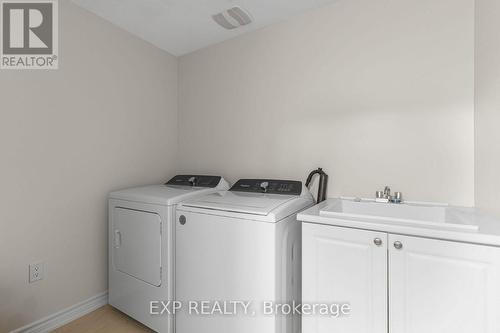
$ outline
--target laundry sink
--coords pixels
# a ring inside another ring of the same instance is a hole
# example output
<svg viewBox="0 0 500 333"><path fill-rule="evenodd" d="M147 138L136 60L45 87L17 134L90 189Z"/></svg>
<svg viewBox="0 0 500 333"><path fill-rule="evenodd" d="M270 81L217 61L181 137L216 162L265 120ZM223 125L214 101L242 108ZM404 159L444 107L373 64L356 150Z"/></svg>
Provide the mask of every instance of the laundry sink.
<svg viewBox="0 0 500 333"><path fill-rule="evenodd" d="M403 203L399 204L385 203L379 203L372 200L352 199L341 198L333 200L319 212L321 216L341 218L343 219L380 222L394 224L402 224L437 229L468 231L477 231L479 226L471 224L467 209L454 207L444 204L416 203Z"/></svg>

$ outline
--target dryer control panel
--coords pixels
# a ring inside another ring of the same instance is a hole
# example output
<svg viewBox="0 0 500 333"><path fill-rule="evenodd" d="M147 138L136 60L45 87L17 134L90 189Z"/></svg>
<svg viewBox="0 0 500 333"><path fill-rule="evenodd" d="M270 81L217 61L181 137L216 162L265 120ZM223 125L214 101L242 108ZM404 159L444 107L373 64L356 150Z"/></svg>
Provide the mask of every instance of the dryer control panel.
<svg viewBox="0 0 500 333"><path fill-rule="evenodd" d="M192 186L201 187L207 187L212 188L217 187L222 177L218 176L194 175L177 175L164 184L167 185Z"/></svg>
<svg viewBox="0 0 500 333"><path fill-rule="evenodd" d="M296 195L300 195L302 191L302 184L300 181L280 180L258 179L241 179L231 187L230 191L242 192L261 193L277 194Z"/></svg>

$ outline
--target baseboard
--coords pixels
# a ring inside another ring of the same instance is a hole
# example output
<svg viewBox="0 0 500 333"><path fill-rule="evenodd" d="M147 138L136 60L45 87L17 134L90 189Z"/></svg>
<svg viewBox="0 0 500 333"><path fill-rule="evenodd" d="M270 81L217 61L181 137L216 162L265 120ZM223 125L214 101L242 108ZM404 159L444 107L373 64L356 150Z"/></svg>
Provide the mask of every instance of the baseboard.
<svg viewBox="0 0 500 333"><path fill-rule="evenodd" d="M107 304L108 302L108 293L104 292L56 313L10 332L11 333L48 333L64 325L89 313Z"/></svg>

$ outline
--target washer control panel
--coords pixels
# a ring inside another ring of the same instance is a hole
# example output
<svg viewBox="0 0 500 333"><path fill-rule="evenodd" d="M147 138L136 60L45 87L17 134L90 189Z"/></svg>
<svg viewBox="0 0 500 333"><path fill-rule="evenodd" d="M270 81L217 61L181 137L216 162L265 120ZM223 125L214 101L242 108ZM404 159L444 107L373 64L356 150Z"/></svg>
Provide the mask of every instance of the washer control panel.
<svg viewBox="0 0 500 333"><path fill-rule="evenodd" d="M177 175L168 181L165 185L193 186L198 187L208 187L212 188L217 186L221 180L221 176L216 176L194 175Z"/></svg>
<svg viewBox="0 0 500 333"><path fill-rule="evenodd" d="M280 180L258 179L241 179L231 187L230 191L242 192L261 193L277 194L296 195L300 195L302 191L302 184L300 181Z"/></svg>

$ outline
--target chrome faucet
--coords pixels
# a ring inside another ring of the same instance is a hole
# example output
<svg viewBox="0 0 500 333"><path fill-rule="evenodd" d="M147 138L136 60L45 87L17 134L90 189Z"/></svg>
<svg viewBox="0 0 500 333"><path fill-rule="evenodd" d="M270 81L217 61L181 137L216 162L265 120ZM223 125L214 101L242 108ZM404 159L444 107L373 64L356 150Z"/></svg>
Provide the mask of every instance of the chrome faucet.
<svg viewBox="0 0 500 333"><path fill-rule="evenodd" d="M398 204L402 202L402 193L400 192L395 192L394 195L391 195L391 190L389 186L385 186L384 191L377 191L376 193L376 197L375 201L377 202L386 203L396 203Z"/></svg>
<svg viewBox="0 0 500 333"><path fill-rule="evenodd" d="M389 199L391 196L391 190L389 186L386 186L384 190L384 198L385 198Z"/></svg>

